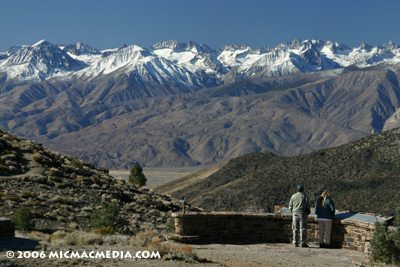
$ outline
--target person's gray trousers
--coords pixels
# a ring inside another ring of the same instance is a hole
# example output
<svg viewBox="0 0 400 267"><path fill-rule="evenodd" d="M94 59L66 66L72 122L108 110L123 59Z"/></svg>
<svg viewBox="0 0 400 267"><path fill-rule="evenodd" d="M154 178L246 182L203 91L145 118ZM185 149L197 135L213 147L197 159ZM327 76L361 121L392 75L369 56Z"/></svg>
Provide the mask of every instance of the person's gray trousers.
<svg viewBox="0 0 400 267"><path fill-rule="evenodd" d="M324 238L324 228L326 232L325 237L326 244L330 244L331 242L331 241L332 222L333 222L332 220L318 220L319 224L319 243L325 243L323 242Z"/></svg>
<svg viewBox="0 0 400 267"><path fill-rule="evenodd" d="M304 214L305 213L300 214L298 213L294 213L293 216L292 228L293 232L293 244L299 244L297 234L297 232L300 232L300 239L301 245L306 244L307 238L307 221L308 215Z"/></svg>

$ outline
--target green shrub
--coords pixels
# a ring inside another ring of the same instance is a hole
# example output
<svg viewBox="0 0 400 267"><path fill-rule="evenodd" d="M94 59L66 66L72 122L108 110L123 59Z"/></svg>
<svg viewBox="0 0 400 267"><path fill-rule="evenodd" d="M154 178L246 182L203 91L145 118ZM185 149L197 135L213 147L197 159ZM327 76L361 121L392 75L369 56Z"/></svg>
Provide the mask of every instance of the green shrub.
<svg viewBox="0 0 400 267"><path fill-rule="evenodd" d="M19 208L14 214L11 218L11 221L15 223L15 228L19 230L28 230L32 229L35 225L34 221L32 221L33 217L33 215L28 208Z"/></svg>
<svg viewBox="0 0 400 267"><path fill-rule="evenodd" d="M104 227L110 227L118 231L120 229L126 224L124 220L118 216L118 208L116 204L112 203L102 202L102 206L101 210L99 210L93 213L91 217L91 223L96 229Z"/></svg>
<svg viewBox="0 0 400 267"><path fill-rule="evenodd" d="M147 179L143 173L143 170L140 165L136 163L132 169L130 171L129 182L134 184L140 187L143 186L145 186L147 182Z"/></svg>
<svg viewBox="0 0 400 267"><path fill-rule="evenodd" d="M168 233L175 233L175 223L174 218L168 218L167 223L166 221L166 226L165 231Z"/></svg>
<svg viewBox="0 0 400 267"><path fill-rule="evenodd" d="M372 240L371 239L372 253L375 261L384 263L389 264L400 264L400 227L398 227L394 230L389 231L388 228L387 223L383 223L375 222L375 229ZM399 218L400 216L400 209L398 206L395 213L397 213L396 217Z"/></svg>
<svg viewBox="0 0 400 267"><path fill-rule="evenodd" d="M73 160L72 158L71 165L71 166L77 168L81 169L83 166L83 164L76 156Z"/></svg>

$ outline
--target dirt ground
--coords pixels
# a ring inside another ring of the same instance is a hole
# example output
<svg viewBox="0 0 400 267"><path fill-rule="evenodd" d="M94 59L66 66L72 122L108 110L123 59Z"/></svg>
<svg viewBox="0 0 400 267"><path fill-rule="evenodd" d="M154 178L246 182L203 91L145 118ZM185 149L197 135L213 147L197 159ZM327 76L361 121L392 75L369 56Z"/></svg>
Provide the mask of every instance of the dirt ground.
<svg viewBox="0 0 400 267"><path fill-rule="evenodd" d="M296 266L300 267L317 266L355 266L353 260L361 262L364 258L362 253L341 249L322 249L312 246L309 248L296 248L289 244L270 244L236 245L210 244L206 245L193 245L198 256L203 261L195 263L190 263L182 261L166 261L162 259L135 259L127 258L123 259L119 258L93 259L48 259L50 251L58 252L63 251L79 252L102 251L106 254L106 251L123 251L125 255L128 251L133 255L141 249L136 247L126 246L86 246L80 247L76 246L48 248L45 252L47 258L13 259L20 266L71 266L101 266L105 267L118 266L163 266L167 267L190 266L203 266L207 267L226 266L238 267L241 266L258 267L263 266ZM0 266L11 266L12 261L6 259L6 252L0 252Z"/></svg>

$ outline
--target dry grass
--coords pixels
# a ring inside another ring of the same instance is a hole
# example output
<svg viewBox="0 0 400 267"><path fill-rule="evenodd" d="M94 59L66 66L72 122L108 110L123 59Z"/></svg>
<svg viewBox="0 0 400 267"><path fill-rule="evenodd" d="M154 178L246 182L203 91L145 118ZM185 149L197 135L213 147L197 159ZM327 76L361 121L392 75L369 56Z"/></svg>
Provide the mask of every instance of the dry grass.
<svg viewBox="0 0 400 267"><path fill-rule="evenodd" d="M152 230L147 230L138 233L134 236L132 237L131 241L131 245L144 247L148 245L153 239L153 238L157 237L158 239L158 233Z"/></svg>
<svg viewBox="0 0 400 267"><path fill-rule="evenodd" d="M39 231L32 231L26 235L30 239L36 240L38 241L42 241L49 240L49 235Z"/></svg>
<svg viewBox="0 0 400 267"><path fill-rule="evenodd" d="M163 243L162 244L160 240L154 240L146 246L146 250L151 251L158 251L162 257L166 260L183 260L187 262L195 262L199 261L199 259L193 247L189 245L167 244Z"/></svg>
<svg viewBox="0 0 400 267"><path fill-rule="evenodd" d="M155 251L159 252L161 256L166 260L183 260L187 262L198 262L198 257L193 247L189 245L167 244L163 243L163 241L155 231L151 230L141 232L137 233L131 240L131 245L141 246L146 250L151 251Z"/></svg>
<svg viewBox="0 0 400 267"><path fill-rule="evenodd" d="M101 235L95 234L93 233L89 233L81 231L75 231L65 236L63 242L64 245L76 245L80 246L85 245L99 245L103 243L103 241Z"/></svg>
<svg viewBox="0 0 400 267"><path fill-rule="evenodd" d="M112 227L108 226L107 227L103 227L93 230L92 232L96 234L103 235L116 235L116 233L114 229Z"/></svg>

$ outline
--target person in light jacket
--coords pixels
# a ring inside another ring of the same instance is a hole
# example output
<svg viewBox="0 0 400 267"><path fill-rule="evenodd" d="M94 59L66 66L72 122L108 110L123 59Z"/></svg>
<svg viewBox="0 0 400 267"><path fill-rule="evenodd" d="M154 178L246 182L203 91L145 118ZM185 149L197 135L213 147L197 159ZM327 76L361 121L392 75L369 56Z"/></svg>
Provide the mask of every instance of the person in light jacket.
<svg viewBox="0 0 400 267"><path fill-rule="evenodd" d="M315 206L315 212L317 215L317 219L319 223L319 243L320 248L327 248L331 247L331 237L332 225L333 219L335 215L335 208L334 203L332 199L330 199L328 191L324 191L319 198ZM324 230L326 231L325 236L325 243L323 242L324 238Z"/></svg>
<svg viewBox="0 0 400 267"><path fill-rule="evenodd" d="M298 185L296 194L292 195L290 200L289 205L290 210L293 215L292 227L293 233L293 244L298 248L299 244L297 236L297 232L300 232L300 237L301 247L309 247L307 244L307 219L310 212L310 205L309 200L307 196L304 192L304 188L302 185Z"/></svg>

